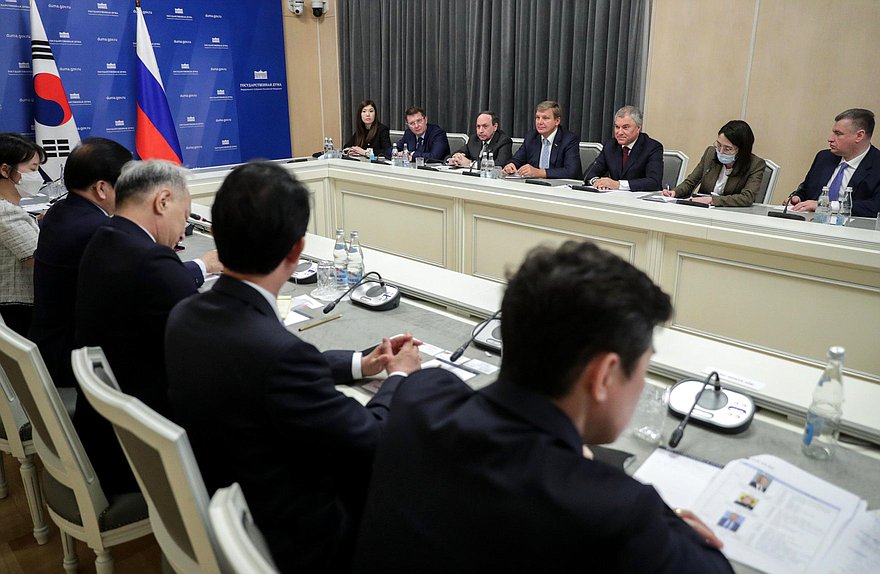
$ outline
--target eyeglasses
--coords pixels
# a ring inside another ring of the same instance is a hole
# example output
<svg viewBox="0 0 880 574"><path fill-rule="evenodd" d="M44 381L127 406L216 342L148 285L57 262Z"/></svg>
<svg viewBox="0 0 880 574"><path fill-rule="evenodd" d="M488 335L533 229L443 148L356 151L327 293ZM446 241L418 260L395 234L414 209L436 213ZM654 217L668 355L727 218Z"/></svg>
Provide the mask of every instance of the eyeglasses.
<svg viewBox="0 0 880 574"><path fill-rule="evenodd" d="M423 116L422 118L408 122L407 123L408 126L413 127L420 125L425 122L425 118Z"/></svg>
<svg viewBox="0 0 880 574"><path fill-rule="evenodd" d="M738 148L734 146L724 146L718 141L714 142L714 147L716 151L727 154L733 154L737 152Z"/></svg>

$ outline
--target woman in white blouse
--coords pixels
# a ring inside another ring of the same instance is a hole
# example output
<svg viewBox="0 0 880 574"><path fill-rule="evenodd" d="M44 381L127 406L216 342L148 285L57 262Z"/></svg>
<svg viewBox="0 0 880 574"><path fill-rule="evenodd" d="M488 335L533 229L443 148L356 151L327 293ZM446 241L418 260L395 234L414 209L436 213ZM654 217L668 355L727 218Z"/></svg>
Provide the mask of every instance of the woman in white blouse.
<svg viewBox="0 0 880 574"><path fill-rule="evenodd" d="M39 230L36 221L20 206L21 198L35 196L43 185L43 179L38 170L40 164L45 161L45 151L35 143L16 134L2 133L0 137L0 314L8 326L25 337L30 326L33 304L33 256L36 249Z"/></svg>
<svg viewBox="0 0 880 574"><path fill-rule="evenodd" d="M664 191L663 195L681 198L689 197L692 201L725 207L747 207L753 204L762 182L765 166L765 161L752 153L755 138L750 126L743 120L733 120L728 122L720 129L714 145L707 148L698 164L685 180L673 189Z"/></svg>

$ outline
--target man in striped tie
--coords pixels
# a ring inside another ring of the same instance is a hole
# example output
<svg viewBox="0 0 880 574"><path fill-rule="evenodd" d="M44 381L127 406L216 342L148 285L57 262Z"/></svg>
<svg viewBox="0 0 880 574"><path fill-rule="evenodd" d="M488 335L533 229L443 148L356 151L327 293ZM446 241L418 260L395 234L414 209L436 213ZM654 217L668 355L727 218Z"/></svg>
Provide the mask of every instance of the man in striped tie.
<svg viewBox="0 0 880 574"><path fill-rule="evenodd" d="M815 211L818 198L824 186L829 187L829 197L832 202L838 201L841 190L852 187L852 216L877 217L880 206L880 152L871 142L875 122L874 113L866 109L852 108L837 115L828 141L829 149L818 152L805 178L789 202L793 211Z"/></svg>

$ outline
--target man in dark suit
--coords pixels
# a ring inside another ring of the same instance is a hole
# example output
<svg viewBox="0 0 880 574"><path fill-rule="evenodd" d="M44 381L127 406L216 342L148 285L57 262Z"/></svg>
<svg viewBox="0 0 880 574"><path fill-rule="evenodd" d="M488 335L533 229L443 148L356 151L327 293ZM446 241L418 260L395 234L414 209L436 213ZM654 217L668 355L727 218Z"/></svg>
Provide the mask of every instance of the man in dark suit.
<svg viewBox="0 0 880 574"><path fill-rule="evenodd" d="M181 302L172 312L167 326L166 351L170 397L177 420L185 427L209 492L235 481L240 484L256 522L266 538L275 561L283 571L324 572L347 571L373 457L393 395L401 380L421 365L415 341L408 335L384 340L368 355L343 350L322 353L287 330L277 311L276 296L296 268L303 245L309 217L308 191L288 172L272 162L255 162L235 168L222 184L212 207L213 234L226 271L212 290ZM334 384L379 373L384 367L390 374L375 397L365 407L335 390Z"/></svg>
<svg viewBox="0 0 880 574"><path fill-rule="evenodd" d="M614 137L604 143L602 152L584 174L584 182L599 189L608 189L626 191L656 191L661 189L663 174L663 145L641 131L642 125L642 113L636 106L624 106L617 111L614 117Z"/></svg>
<svg viewBox="0 0 880 574"><path fill-rule="evenodd" d="M132 160L131 152L116 142L107 138L86 138L72 151L65 164L64 181L68 194L49 209L41 223L41 230L34 258L34 309L29 338L37 344L49 372L57 387L75 387L76 383L71 366L70 353L74 348L74 315L79 264L86 246L98 228L107 224L115 209L115 185L124 164Z"/></svg>
<svg viewBox="0 0 880 574"><path fill-rule="evenodd" d="M499 121L497 115L491 111L484 111L479 113L476 119L476 133L470 136L468 142L447 159L447 163L454 166L469 167L476 161L479 167L483 153L491 153L495 165L500 167L508 164L512 156L512 139L499 128Z"/></svg>
<svg viewBox="0 0 880 574"><path fill-rule="evenodd" d="M869 109L848 109L837 116L828 141L829 149L818 152L804 180L791 200L792 211L815 211L822 188L828 185L831 202L837 201L841 189L852 187L852 216L876 217L880 208L880 151L870 143L875 125L875 116Z"/></svg>
<svg viewBox="0 0 880 574"><path fill-rule="evenodd" d="M406 145L410 155L410 160L419 157L436 160L442 160L449 155L449 146L446 131L437 125L428 123L428 119L423 109L419 107L410 107L405 111L406 121L409 129L405 131L403 137L397 142L396 147L398 151L402 151Z"/></svg>
<svg viewBox="0 0 880 574"><path fill-rule="evenodd" d="M135 396L163 415L169 414L164 361L164 332L168 313L177 302L195 293L203 281L203 273L197 264L183 264L172 248L183 235L191 205L184 169L165 161L154 160L126 164L116 184L116 212L106 225L95 231L82 256L78 277L75 313L75 346L102 346L123 392ZM137 491L137 485L109 423L94 411L80 393L73 422L106 492L115 493ZM220 270L215 256L204 260L208 273Z"/></svg>
<svg viewBox="0 0 880 574"><path fill-rule="evenodd" d="M545 101L538 104L535 111L535 130L527 134L522 145L513 156L511 162L504 165L503 170L506 174L518 173L524 177L537 178L580 179L583 173L580 160L579 147L579 138L576 134L566 131L561 125L561 107L556 101Z"/></svg>
<svg viewBox="0 0 880 574"><path fill-rule="evenodd" d="M398 390L376 461L355 555L354 572L362 572L733 572L711 530L690 512L668 508L653 488L633 480L620 469L592 460L584 445L612 442L626 428L641 393L652 348L652 328L671 317L671 301L645 274L616 256L589 243L567 242L557 249L535 248L509 282L502 302L504 351L498 381L476 393L449 372L431 368L413 374Z"/></svg>

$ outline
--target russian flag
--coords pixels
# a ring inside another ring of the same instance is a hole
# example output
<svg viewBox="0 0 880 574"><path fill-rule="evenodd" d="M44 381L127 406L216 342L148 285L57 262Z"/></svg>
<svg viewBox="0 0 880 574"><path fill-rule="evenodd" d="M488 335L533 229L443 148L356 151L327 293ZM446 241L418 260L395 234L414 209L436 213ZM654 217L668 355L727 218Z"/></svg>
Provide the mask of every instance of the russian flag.
<svg viewBox="0 0 880 574"><path fill-rule="evenodd" d="M137 24L137 93L136 150L140 159L163 159L182 165L182 156L179 142L156 60L147 26L138 0L136 4Z"/></svg>

